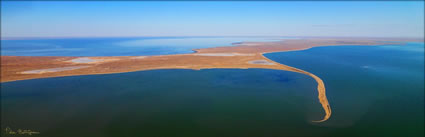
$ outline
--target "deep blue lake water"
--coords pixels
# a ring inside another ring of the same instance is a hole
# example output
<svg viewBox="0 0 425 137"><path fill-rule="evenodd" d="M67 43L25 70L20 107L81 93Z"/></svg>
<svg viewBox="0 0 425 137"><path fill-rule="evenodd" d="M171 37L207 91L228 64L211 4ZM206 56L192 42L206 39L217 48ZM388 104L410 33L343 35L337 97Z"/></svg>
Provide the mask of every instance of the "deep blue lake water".
<svg viewBox="0 0 425 137"><path fill-rule="evenodd" d="M115 136L119 137L146 136L229 136L298 135L297 129L312 129L321 128L309 124L311 120L321 119L323 113L316 98L315 83L311 78L296 73L276 70L252 69L245 70L235 69L208 69L199 71L191 70L159 70L103 75L78 76L30 80L2 83L2 122L3 130L7 126L15 130L19 128L30 129L41 132L40 136L47 137L67 136L71 137L80 136Z"/></svg>
<svg viewBox="0 0 425 137"><path fill-rule="evenodd" d="M325 83L328 97L332 110L332 117L324 123L313 123L309 121L321 119L324 113L318 101L315 81L310 77L297 73L277 70L257 69L223 69L189 70L176 69L143 71L126 73L38 79L1 83L2 130L8 127L15 129L29 129L41 132L40 136L46 137L105 136L127 137L140 136L296 136L372 136L401 136L405 137L424 136L424 43L410 43L406 45L374 46L361 46L319 47L301 51L282 52L266 54L265 56L275 61L302 69L321 77Z"/></svg>
<svg viewBox="0 0 425 137"><path fill-rule="evenodd" d="M288 39L288 37L212 37L142 37L140 38L78 38L56 39L41 39L19 40L1 40L1 55L24 56L133 56L156 55L162 55L177 54L192 53L194 49L224 46L230 46L234 43L241 42L253 42L274 41L278 41L282 39Z"/></svg>
<svg viewBox="0 0 425 137"><path fill-rule="evenodd" d="M318 76L325 82L327 91L327 96L332 108L333 115L331 119L323 125L330 127L340 128L339 132L348 134L351 136L424 136L424 43L410 43L405 45L371 46L348 46L326 47L318 47L307 50L267 54L266 57L278 62L305 70Z"/></svg>

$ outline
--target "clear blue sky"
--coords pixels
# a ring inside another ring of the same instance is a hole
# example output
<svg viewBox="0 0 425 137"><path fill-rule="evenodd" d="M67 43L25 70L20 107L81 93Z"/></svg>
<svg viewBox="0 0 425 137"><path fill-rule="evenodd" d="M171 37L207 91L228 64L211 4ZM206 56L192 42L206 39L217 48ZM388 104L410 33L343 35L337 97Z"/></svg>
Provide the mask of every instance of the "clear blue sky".
<svg viewBox="0 0 425 137"><path fill-rule="evenodd" d="M57 2L5 2L1 1L1 31L2 37L85 37L134 36L363 36L386 37L424 37L424 1L410 2L308 2L237 2L233 1L225 2L192 2L188 1L184 2L139 2L135 1L119 2L96 1L88 2L79 1Z"/></svg>

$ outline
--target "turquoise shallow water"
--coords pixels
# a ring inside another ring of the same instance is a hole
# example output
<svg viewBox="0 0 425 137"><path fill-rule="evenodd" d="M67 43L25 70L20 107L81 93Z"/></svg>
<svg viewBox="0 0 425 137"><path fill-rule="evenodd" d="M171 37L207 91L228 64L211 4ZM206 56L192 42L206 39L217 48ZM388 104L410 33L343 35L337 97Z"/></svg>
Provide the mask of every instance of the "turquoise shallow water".
<svg viewBox="0 0 425 137"><path fill-rule="evenodd" d="M423 136L424 120L424 43L409 43L409 45L320 47L307 50L266 54L265 56L278 62L299 68L315 74L323 79L326 85L328 98L333 112L331 119L323 123L313 123L309 121L322 119L324 113L318 101L315 81L310 77L297 73L277 70L255 69L209 69L197 71L193 70L158 70L113 74L39 79L1 83L2 129L9 127L13 129L29 129L41 132L40 136L46 137L69 136L115 136L119 137L150 136L317 136Z"/></svg>

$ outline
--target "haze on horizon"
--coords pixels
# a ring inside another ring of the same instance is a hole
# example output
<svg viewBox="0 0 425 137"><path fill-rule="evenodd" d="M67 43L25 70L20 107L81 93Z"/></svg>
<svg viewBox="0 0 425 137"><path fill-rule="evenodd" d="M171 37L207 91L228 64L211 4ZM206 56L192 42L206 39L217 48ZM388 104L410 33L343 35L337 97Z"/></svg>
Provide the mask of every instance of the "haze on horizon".
<svg viewBox="0 0 425 137"><path fill-rule="evenodd" d="M354 37L424 37L424 1L398 2L371 2L367 1L359 2L295 2L291 1L271 2L237 2L233 1L221 2L202 1L204 2L178 1L155 2L139 1L115 2L111 1L93 1L89 2L79 1L59 1L55 2L47 1L34 2L28 1L1 1L1 38L14 37L122 37L145 36L331 36Z"/></svg>

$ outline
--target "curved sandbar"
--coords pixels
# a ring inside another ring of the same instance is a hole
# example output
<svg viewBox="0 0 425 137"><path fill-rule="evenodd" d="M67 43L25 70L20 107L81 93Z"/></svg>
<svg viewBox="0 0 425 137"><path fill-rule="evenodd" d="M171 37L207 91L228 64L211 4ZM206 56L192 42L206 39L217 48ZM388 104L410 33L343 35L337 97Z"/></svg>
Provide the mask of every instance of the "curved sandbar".
<svg viewBox="0 0 425 137"><path fill-rule="evenodd" d="M318 84L319 100L325 112L324 119L315 122L322 122L328 120L331 115L331 109L326 97L324 82L318 77L308 72L292 67L277 63L263 56L264 53L277 52L308 49L316 46L369 45L400 44L400 42L382 42L385 41L424 41L422 40L389 39L355 38L305 38L303 39L294 39L277 42L258 42L249 46L239 46L221 47L201 49L197 49L195 53L190 54L168 55L141 57L128 56L112 57L90 57L90 59L95 59L98 61L87 63L87 59L82 59L79 57L39 57L17 56L1 56L1 77L0 82L4 82L40 78L69 76L82 75L104 74L128 72L145 70L162 69L193 69L195 70L213 68L253 68L274 69L290 71L302 73L312 77ZM22 72L34 70L39 70L55 68L70 67L79 66L83 64L89 67L51 73L50 72L30 74L23 74ZM267 60L274 63L273 65L266 65L262 63L258 63L258 60ZM252 61L257 61L257 63L252 63ZM77 62L71 60L77 59Z"/></svg>
<svg viewBox="0 0 425 137"><path fill-rule="evenodd" d="M276 68L276 69L281 70L290 71L300 73L307 75L311 77L317 82L318 98L325 112L325 115L322 120L314 121L312 122L323 122L329 119L331 115L331 108L326 96L326 90L324 82L317 76L309 72L296 68L278 63L271 60L263 56L265 58L270 62L274 62L274 63L278 64Z"/></svg>

